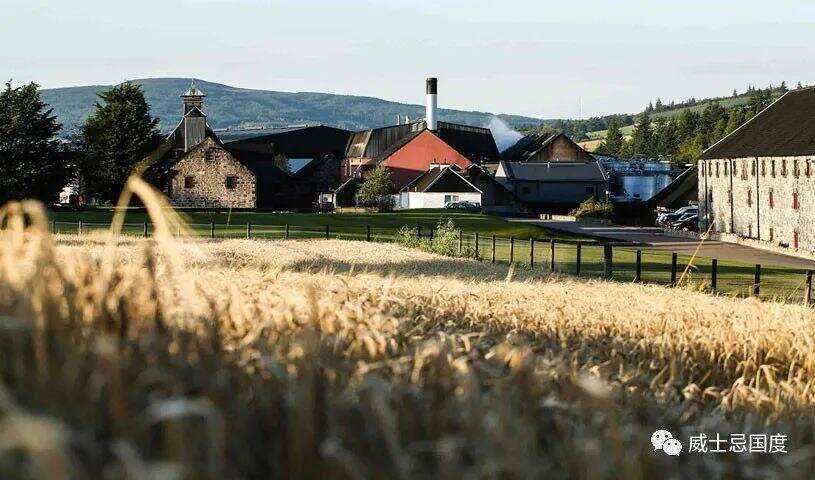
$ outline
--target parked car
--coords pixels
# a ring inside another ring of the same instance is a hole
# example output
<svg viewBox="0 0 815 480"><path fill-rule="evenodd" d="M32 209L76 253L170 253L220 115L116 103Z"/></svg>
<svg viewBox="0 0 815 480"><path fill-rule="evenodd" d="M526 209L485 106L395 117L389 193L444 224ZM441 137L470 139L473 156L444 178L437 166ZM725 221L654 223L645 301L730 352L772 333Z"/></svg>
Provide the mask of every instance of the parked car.
<svg viewBox="0 0 815 480"><path fill-rule="evenodd" d="M464 201L459 201L457 202L449 202L445 205L444 209L462 210L472 212L481 212L481 204L476 202Z"/></svg>
<svg viewBox="0 0 815 480"><path fill-rule="evenodd" d="M333 202L313 202L313 211L316 213L333 213L335 208Z"/></svg>
<svg viewBox="0 0 815 480"><path fill-rule="evenodd" d="M657 226L667 227L679 220L683 215L692 214L698 215L699 209L698 205L690 205L678 209L672 212L664 212L657 215L656 222Z"/></svg>
<svg viewBox="0 0 815 480"><path fill-rule="evenodd" d="M698 231L698 224L699 218L698 213L687 213L681 217L671 224L671 228L678 230L694 231Z"/></svg>

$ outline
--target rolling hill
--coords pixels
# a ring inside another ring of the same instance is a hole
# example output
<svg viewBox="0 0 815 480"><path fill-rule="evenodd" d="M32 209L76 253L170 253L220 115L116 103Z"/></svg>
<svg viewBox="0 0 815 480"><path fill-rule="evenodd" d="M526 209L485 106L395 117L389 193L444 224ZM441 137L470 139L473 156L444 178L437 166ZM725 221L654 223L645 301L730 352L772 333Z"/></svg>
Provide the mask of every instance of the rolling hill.
<svg viewBox="0 0 815 480"><path fill-rule="evenodd" d="M275 127L297 124L324 124L355 130L393 124L397 115L424 118L424 105L406 104L369 97L310 92L287 92L245 89L196 79L196 84L207 96L205 107L210 125L215 129L238 128ZM97 95L112 86L106 85L42 89L42 99L52 106L63 126L63 133L68 134L90 114L97 99ZM190 80L179 78L152 78L132 81L141 85L154 116L159 117L161 130L168 130L180 121L181 107L179 96L188 88ZM479 126L487 126L494 114L485 112L439 109L439 120ZM516 128L535 126L544 123L542 119L512 115L496 115Z"/></svg>

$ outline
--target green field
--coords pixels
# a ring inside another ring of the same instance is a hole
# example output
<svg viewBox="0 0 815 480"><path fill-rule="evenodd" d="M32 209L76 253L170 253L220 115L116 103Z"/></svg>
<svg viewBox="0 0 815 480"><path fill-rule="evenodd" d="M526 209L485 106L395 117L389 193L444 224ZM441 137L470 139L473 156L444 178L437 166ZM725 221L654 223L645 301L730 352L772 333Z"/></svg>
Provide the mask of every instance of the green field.
<svg viewBox="0 0 815 480"><path fill-rule="evenodd" d="M331 236L365 236L369 225L374 236L390 237L404 226L426 230L436 226L440 221L450 219L464 232L507 237L513 236L520 239L536 238L540 239L557 238L568 238L536 226L509 222L496 216L442 210L420 209L407 212L379 213L345 213L323 214L300 213L234 212L181 212L182 216L197 235L211 235L211 223L216 224L216 237L245 236L247 223L251 223L252 236L275 236L281 234L288 224L291 236L307 236L324 233L327 225ZM76 212L56 212L51 215L56 224L56 232L75 233L79 226L79 221L83 221L83 230L107 228L112 217L112 212L108 210ZM136 211L127 213L125 220L125 233L138 233L143 231L143 223L149 220L145 212Z"/></svg>
<svg viewBox="0 0 815 480"><path fill-rule="evenodd" d="M392 241L399 228L407 226L413 230L419 225L424 236L441 220L451 219L462 232L462 247L471 251L475 250L477 233L479 258L490 262L493 257L492 235L496 236L494 255L497 262L513 261L521 268L551 269L551 239L556 239L555 272L577 274L577 240L581 241L581 276L600 277L604 276L604 260L603 247L593 240L571 237L531 225L508 222L496 216L435 210L415 210L409 212L375 213L310 214L249 212L227 213L194 212L182 214L198 237L245 238L247 233L246 223L251 223L251 238L325 238L327 225L329 238L367 240L369 226L371 241ZM761 297L796 302L803 300L805 275L802 271L786 267L765 266L762 271ZM751 296L754 280L754 265L721 260L718 265L717 292L726 295ZM107 228L111 217L111 211L90 211L86 212L62 212L53 214L57 233L78 233L79 221L83 221L83 231ZM643 282L667 285L671 283L671 252L648 249L642 249L641 278ZM711 281L711 259L697 258L692 267L686 268L691 258L682 254L678 258L678 280L687 269L684 283L687 287L709 290ZM636 252L639 247L616 245L613 249L613 279L620 281L633 281L636 273ZM146 214L131 211L126 217L124 234L143 235ZM148 223L148 234L153 231ZM533 247L529 239L535 239Z"/></svg>

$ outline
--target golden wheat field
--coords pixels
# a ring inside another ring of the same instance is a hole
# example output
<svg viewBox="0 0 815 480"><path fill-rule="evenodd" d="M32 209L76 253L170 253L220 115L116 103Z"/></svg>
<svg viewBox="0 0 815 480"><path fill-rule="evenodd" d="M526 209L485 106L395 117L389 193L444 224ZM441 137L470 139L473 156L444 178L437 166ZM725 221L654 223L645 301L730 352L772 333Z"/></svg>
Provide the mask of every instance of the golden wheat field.
<svg viewBox="0 0 815 480"><path fill-rule="evenodd" d="M571 279L406 249L395 245L333 240L290 241L219 241L56 236L10 220L0 243L0 479L426 478L811 478L814 454L815 316L810 308L745 299L726 299L679 289ZM654 430L667 429L680 439L692 434L779 433L787 435L786 453L689 453L673 457L654 451L649 438Z"/></svg>

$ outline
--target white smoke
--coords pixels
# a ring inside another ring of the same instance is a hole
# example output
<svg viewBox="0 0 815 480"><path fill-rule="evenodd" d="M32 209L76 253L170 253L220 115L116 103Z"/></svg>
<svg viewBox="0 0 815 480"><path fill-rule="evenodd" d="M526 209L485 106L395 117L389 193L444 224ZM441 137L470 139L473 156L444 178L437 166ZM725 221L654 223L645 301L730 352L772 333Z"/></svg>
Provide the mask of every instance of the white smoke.
<svg viewBox="0 0 815 480"><path fill-rule="evenodd" d="M524 136L512 128L504 121L498 117L492 116L489 122L488 127L491 131L497 145L498 149L502 152L513 145Z"/></svg>

